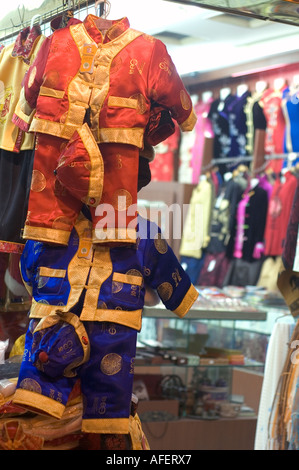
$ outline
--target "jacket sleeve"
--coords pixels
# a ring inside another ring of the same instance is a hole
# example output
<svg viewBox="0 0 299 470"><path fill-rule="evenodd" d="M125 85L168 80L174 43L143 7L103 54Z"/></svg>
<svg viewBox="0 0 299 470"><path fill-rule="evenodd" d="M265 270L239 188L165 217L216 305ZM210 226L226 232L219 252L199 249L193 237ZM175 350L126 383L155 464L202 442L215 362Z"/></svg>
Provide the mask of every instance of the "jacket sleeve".
<svg viewBox="0 0 299 470"><path fill-rule="evenodd" d="M197 119L190 96L189 95L163 42L157 39L155 41L151 60L149 77L148 81L149 93L153 101L166 108L170 111L172 118L177 121L182 131L191 131L194 127Z"/></svg>
<svg viewBox="0 0 299 470"><path fill-rule="evenodd" d="M28 240L26 243L20 259L20 270L23 282L26 288L30 295L32 295L32 291L33 285L35 281L37 273L38 260L41 250L42 245L40 242L36 242L32 240Z"/></svg>
<svg viewBox="0 0 299 470"><path fill-rule="evenodd" d="M191 282L189 277L182 267L171 248L163 237L160 228L154 224L150 224L151 232L148 236L146 243L146 248L144 258L144 274L145 284L156 290L165 307L173 312L180 317L185 316L193 305L198 296L197 291ZM156 227L155 232L153 231L153 227Z"/></svg>
<svg viewBox="0 0 299 470"><path fill-rule="evenodd" d="M43 80L43 76L52 39L52 35L51 37L45 38L35 59L26 74L23 80L22 87L19 100L16 107L12 120L14 124L18 126L22 131L28 132L29 130L30 124L34 115L38 96Z"/></svg>

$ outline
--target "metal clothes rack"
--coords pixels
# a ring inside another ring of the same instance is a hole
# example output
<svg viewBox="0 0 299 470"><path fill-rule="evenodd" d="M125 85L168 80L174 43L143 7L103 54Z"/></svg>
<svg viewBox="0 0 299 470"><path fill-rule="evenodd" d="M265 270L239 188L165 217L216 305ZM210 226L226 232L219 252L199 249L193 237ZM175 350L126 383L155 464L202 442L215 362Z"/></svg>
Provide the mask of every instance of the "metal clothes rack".
<svg viewBox="0 0 299 470"><path fill-rule="evenodd" d="M239 164L247 162L253 162L253 155L244 155L246 156L225 157L227 158L212 159L206 166L201 169L203 173L210 170L214 166L221 164L227 164L231 163L234 167ZM293 152L292 153L274 154L264 155L265 164L268 161L280 159L286 160L290 163L298 158L299 158L299 153ZM263 171L263 167L254 171L257 173L257 170Z"/></svg>
<svg viewBox="0 0 299 470"><path fill-rule="evenodd" d="M34 10L32 18L35 16L40 16L39 26L48 26L52 20L66 12L71 9L75 13L83 11L95 6L96 0L77 0L73 1L62 0L62 5L47 12L39 13L39 9ZM25 28L30 26L32 19L29 19L25 21L22 21L21 13L18 7L19 12L19 16L20 22L15 25L11 18L11 25L8 25L6 28L0 29L0 43L4 45L9 44L12 40L16 38L20 31Z"/></svg>

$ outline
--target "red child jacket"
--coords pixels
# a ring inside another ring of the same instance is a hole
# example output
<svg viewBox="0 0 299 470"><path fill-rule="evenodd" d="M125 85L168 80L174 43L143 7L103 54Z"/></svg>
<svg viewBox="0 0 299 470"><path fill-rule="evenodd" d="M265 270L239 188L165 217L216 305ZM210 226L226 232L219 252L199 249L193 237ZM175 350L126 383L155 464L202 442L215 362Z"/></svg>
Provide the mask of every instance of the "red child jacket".
<svg viewBox="0 0 299 470"><path fill-rule="evenodd" d="M148 122L151 106L156 103L166 108L178 123L182 131L193 130L196 120L191 100L163 43L159 40L130 28L128 18L110 22L112 25L104 36L96 27L97 16L89 15L83 22L56 31L45 40L36 60L29 70L24 83L23 98L20 102L20 110L16 113L26 124L26 130L54 135L63 138L70 139L76 129L82 125L88 108L90 112L90 121L93 134L98 143L109 142L129 144L143 148L144 131Z"/></svg>

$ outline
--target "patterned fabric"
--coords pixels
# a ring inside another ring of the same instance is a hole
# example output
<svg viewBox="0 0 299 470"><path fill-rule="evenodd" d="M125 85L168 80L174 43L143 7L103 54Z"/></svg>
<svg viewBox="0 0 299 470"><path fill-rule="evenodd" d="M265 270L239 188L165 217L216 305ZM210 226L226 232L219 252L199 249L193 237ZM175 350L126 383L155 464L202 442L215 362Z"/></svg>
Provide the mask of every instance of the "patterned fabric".
<svg viewBox="0 0 299 470"><path fill-rule="evenodd" d="M72 233L67 247L57 246L31 240L27 241L21 258L21 271L24 282L33 297L30 317L41 318L58 309L63 312L71 311L79 301L83 292L85 292L84 300L80 316L81 321L112 321L139 330L141 326L141 314L144 303L145 287L148 286L157 291L164 305L181 317L186 314L197 297L197 292L161 233L160 227L138 216L138 238L137 247L93 247L91 237L91 223L81 214Z"/></svg>
<svg viewBox="0 0 299 470"><path fill-rule="evenodd" d="M81 127L88 113L91 130L95 140L100 146L105 168L104 187L102 205L109 204L119 212L125 213L128 219L113 238L112 230L108 230L107 237L109 242L133 243L136 236L133 220L136 216L137 187L139 149L143 148L145 131L153 106L157 104L165 108L177 122L183 131L193 130L196 120L191 100L163 43L130 27L127 17L117 21L106 20L106 32L101 33L96 24L102 20L89 14L84 22L60 29L47 38L24 80L24 95L19 104L20 113L15 113L14 121L21 129L37 132L38 136L43 135L44 146L38 145L35 152L33 175L46 184L37 191L32 189L29 199L28 216L24 229L24 238L66 244L73 225L68 213L57 213L50 217L49 207L55 207L59 211L60 201L56 201L54 170L56 166L58 155L77 129ZM54 148L51 156L47 151L47 143ZM107 240L95 237L96 242L104 244ZM121 209L117 204L119 197L123 199ZM128 214L130 206L133 217Z"/></svg>

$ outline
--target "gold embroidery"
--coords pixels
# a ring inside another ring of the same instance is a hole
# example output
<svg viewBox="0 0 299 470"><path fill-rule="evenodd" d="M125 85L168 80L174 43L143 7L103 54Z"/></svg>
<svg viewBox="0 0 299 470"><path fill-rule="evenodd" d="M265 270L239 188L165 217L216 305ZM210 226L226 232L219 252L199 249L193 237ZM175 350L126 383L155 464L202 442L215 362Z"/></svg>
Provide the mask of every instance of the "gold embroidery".
<svg viewBox="0 0 299 470"><path fill-rule="evenodd" d="M137 102L137 111L140 113L138 114L143 114L147 111L147 107L146 98L140 93L138 94L133 95L129 98L136 100Z"/></svg>
<svg viewBox="0 0 299 470"><path fill-rule="evenodd" d="M103 283L112 273L112 263L110 255L110 249L106 247L101 247L97 246L94 251L93 264L92 268L90 271L85 299L82 312L80 318L84 321L86 317L93 316L95 311L97 310L98 302L101 287Z"/></svg>
<svg viewBox="0 0 299 470"><path fill-rule="evenodd" d="M145 64L145 62L144 62L141 64L139 64L137 59L131 59L130 62L130 67L129 74L133 74L136 69L140 75L142 75Z"/></svg>
<svg viewBox="0 0 299 470"><path fill-rule="evenodd" d="M162 62L159 63L159 68L164 71L170 76L172 75L172 73L168 59L164 58Z"/></svg>
<svg viewBox="0 0 299 470"><path fill-rule="evenodd" d="M60 74L58 70L49 70L46 75L43 82L43 86L45 87L52 88L56 88L60 81Z"/></svg>
<svg viewBox="0 0 299 470"><path fill-rule="evenodd" d="M55 277L64 278L66 273L66 270L62 269L55 269L41 266L39 269L39 275L42 276L51 277Z"/></svg>
<svg viewBox="0 0 299 470"><path fill-rule="evenodd" d="M70 231L57 230L48 228L40 227L34 227L29 225L25 225L23 235L23 239L30 239L42 241L47 242L56 242L60 244L67 245L70 235Z"/></svg>
<svg viewBox="0 0 299 470"><path fill-rule="evenodd" d="M80 318L83 321L94 321L109 322L113 321L114 323L123 325L138 331L140 331L142 318L141 316L142 312L142 309L134 310L135 311L120 310L119 308L113 309L102 309L100 308L95 311L88 311L86 310L81 313Z"/></svg>
<svg viewBox="0 0 299 470"><path fill-rule="evenodd" d="M183 88L180 92L180 99L183 109L188 110L190 109L191 105L190 99L187 93Z"/></svg>
<svg viewBox="0 0 299 470"><path fill-rule="evenodd" d="M35 192L40 192L44 190L47 184L46 179L43 173L38 170L33 170L32 174L31 185L31 190Z"/></svg>
<svg viewBox="0 0 299 470"><path fill-rule="evenodd" d="M176 288L177 287L179 283L182 279L179 273L178 269L177 269L172 273L172 277L175 283Z"/></svg>
<svg viewBox="0 0 299 470"><path fill-rule="evenodd" d="M114 375L118 373L122 368L122 360L121 356L115 353L112 353L105 355L101 362L100 367L101 371L106 375Z"/></svg>
<svg viewBox="0 0 299 470"><path fill-rule="evenodd" d="M115 281L121 283L133 284L139 286L143 285L142 284L142 276L140 272L136 270L131 270L126 273L126 274L114 272L113 275L113 281Z"/></svg>
<svg viewBox="0 0 299 470"><path fill-rule="evenodd" d="M98 146L86 122L78 131L81 138L84 143L89 155L90 163L89 188L86 198L82 201L93 206L98 204L102 195L104 176L104 165L102 156Z"/></svg>
<svg viewBox="0 0 299 470"><path fill-rule="evenodd" d="M140 127L141 128L99 128L99 134L98 141L103 143L107 142L111 142L129 144L133 145L139 148L143 148L143 143L144 129Z"/></svg>
<svg viewBox="0 0 299 470"><path fill-rule="evenodd" d="M191 285L184 298L178 308L174 310L174 313L180 317L181 318L185 316L188 312L198 297L199 294L193 285Z"/></svg>
<svg viewBox="0 0 299 470"><path fill-rule="evenodd" d="M131 194L126 190L124 189L119 189L114 192L114 193L112 197L112 206L113 206L115 210L122 211L126 210L128 207L132 205L132 198Z"/></svg>
<svg viewBox="0 0 299 470"><path fill-rule="evenodd" d="M28 79L28 87L31 88L35 79L37 71L37 69L35 65L34 67L32 67L29 78Z"/></svg>
<svg viewBox="0 0 299 470"><path fill-rule="evenodd" d="M115 168L119 170L120 169L121 169L123 165L122 163L122 159L120 154L116 154L115 157Z"/></svg>
<svg viewBox="0 0 299 470"><path fill-rule="evenodd" d="M119 97L113 96L109 96L108 99L108 106L111 107L119 107L136 109L137 107L137 99L131 98Z"/></svg>
<svg viewBox="0 0 299 470"><path fill-rule="evenodd" d="M161 233L159 233L155 236L154 243L155 247L157 251L161 254L165 254L166 253L168 249L168 245L166 241L163 237Z"/></svg>
<svg viewBox="0 0 299 470"><path fill-rule="evenodd" d="M96 432L99 434L104 433L115 433L128 434L129 430L129 419L125 418L115 418L113 419L90 419L82 420L82 432L88 433L91 432L93 433Z"/></svg>
<svg viewBox="0 0 299 470"><path fill-rule="evenodd" d="M40 93L38 93L42 96L52 97L60 99L64 97L65 92L62 90L58 90L51 88L43 86L40 87Z"/></svg>
<svg viewBox="0 0 299 470"><path fill-rule="evenodd" d="M65 409L65 406L53 399L40 394L38 394L33 391L17 388L13 398L13 402L17 404L25 406L39 409L48 414L57 418L61 418Z"/></svg>
<svg viewBox="0 0 299 470"><path fill-rule="evenodd" d="M197 118L195 113L193 109L192 111L188 118L181 124L180 123L180 127L183 132L187 131L191 131L194 127L196 123L197 119Z"/></svg>
<svg viewBox="0 0 299 470"><path fill-rule="evenodd" d="M108 243L126 243L130 242L132 243L136 242L136 229L130 229L125 228L121 229L110 228L104 229L106 228L96 228L93 232L93 238L92 240L94 244Z"/></svg>
<svg viewBox="0 0 299 470"><path fill-rule="evenodd" d="M39 383L33 379L28 378L24 378L20 383L19 387L39 394L42 392L41 387Z"/></svg>
<svg viewBox="0 0 299 470"><path fill-rule="evenodd" d="M163 301L168 301L172 295L173 291L173 288L171 284L167 282L164 282L157 287L157 290L159 295Z"/></svg>
<svg viewBox="0 0 299 470"><path fill-rule="evenodd" d="M121 291L123 287L123 283L121 282L116 282L114 279L112 282L112 293L115 294Z"/></svg>

